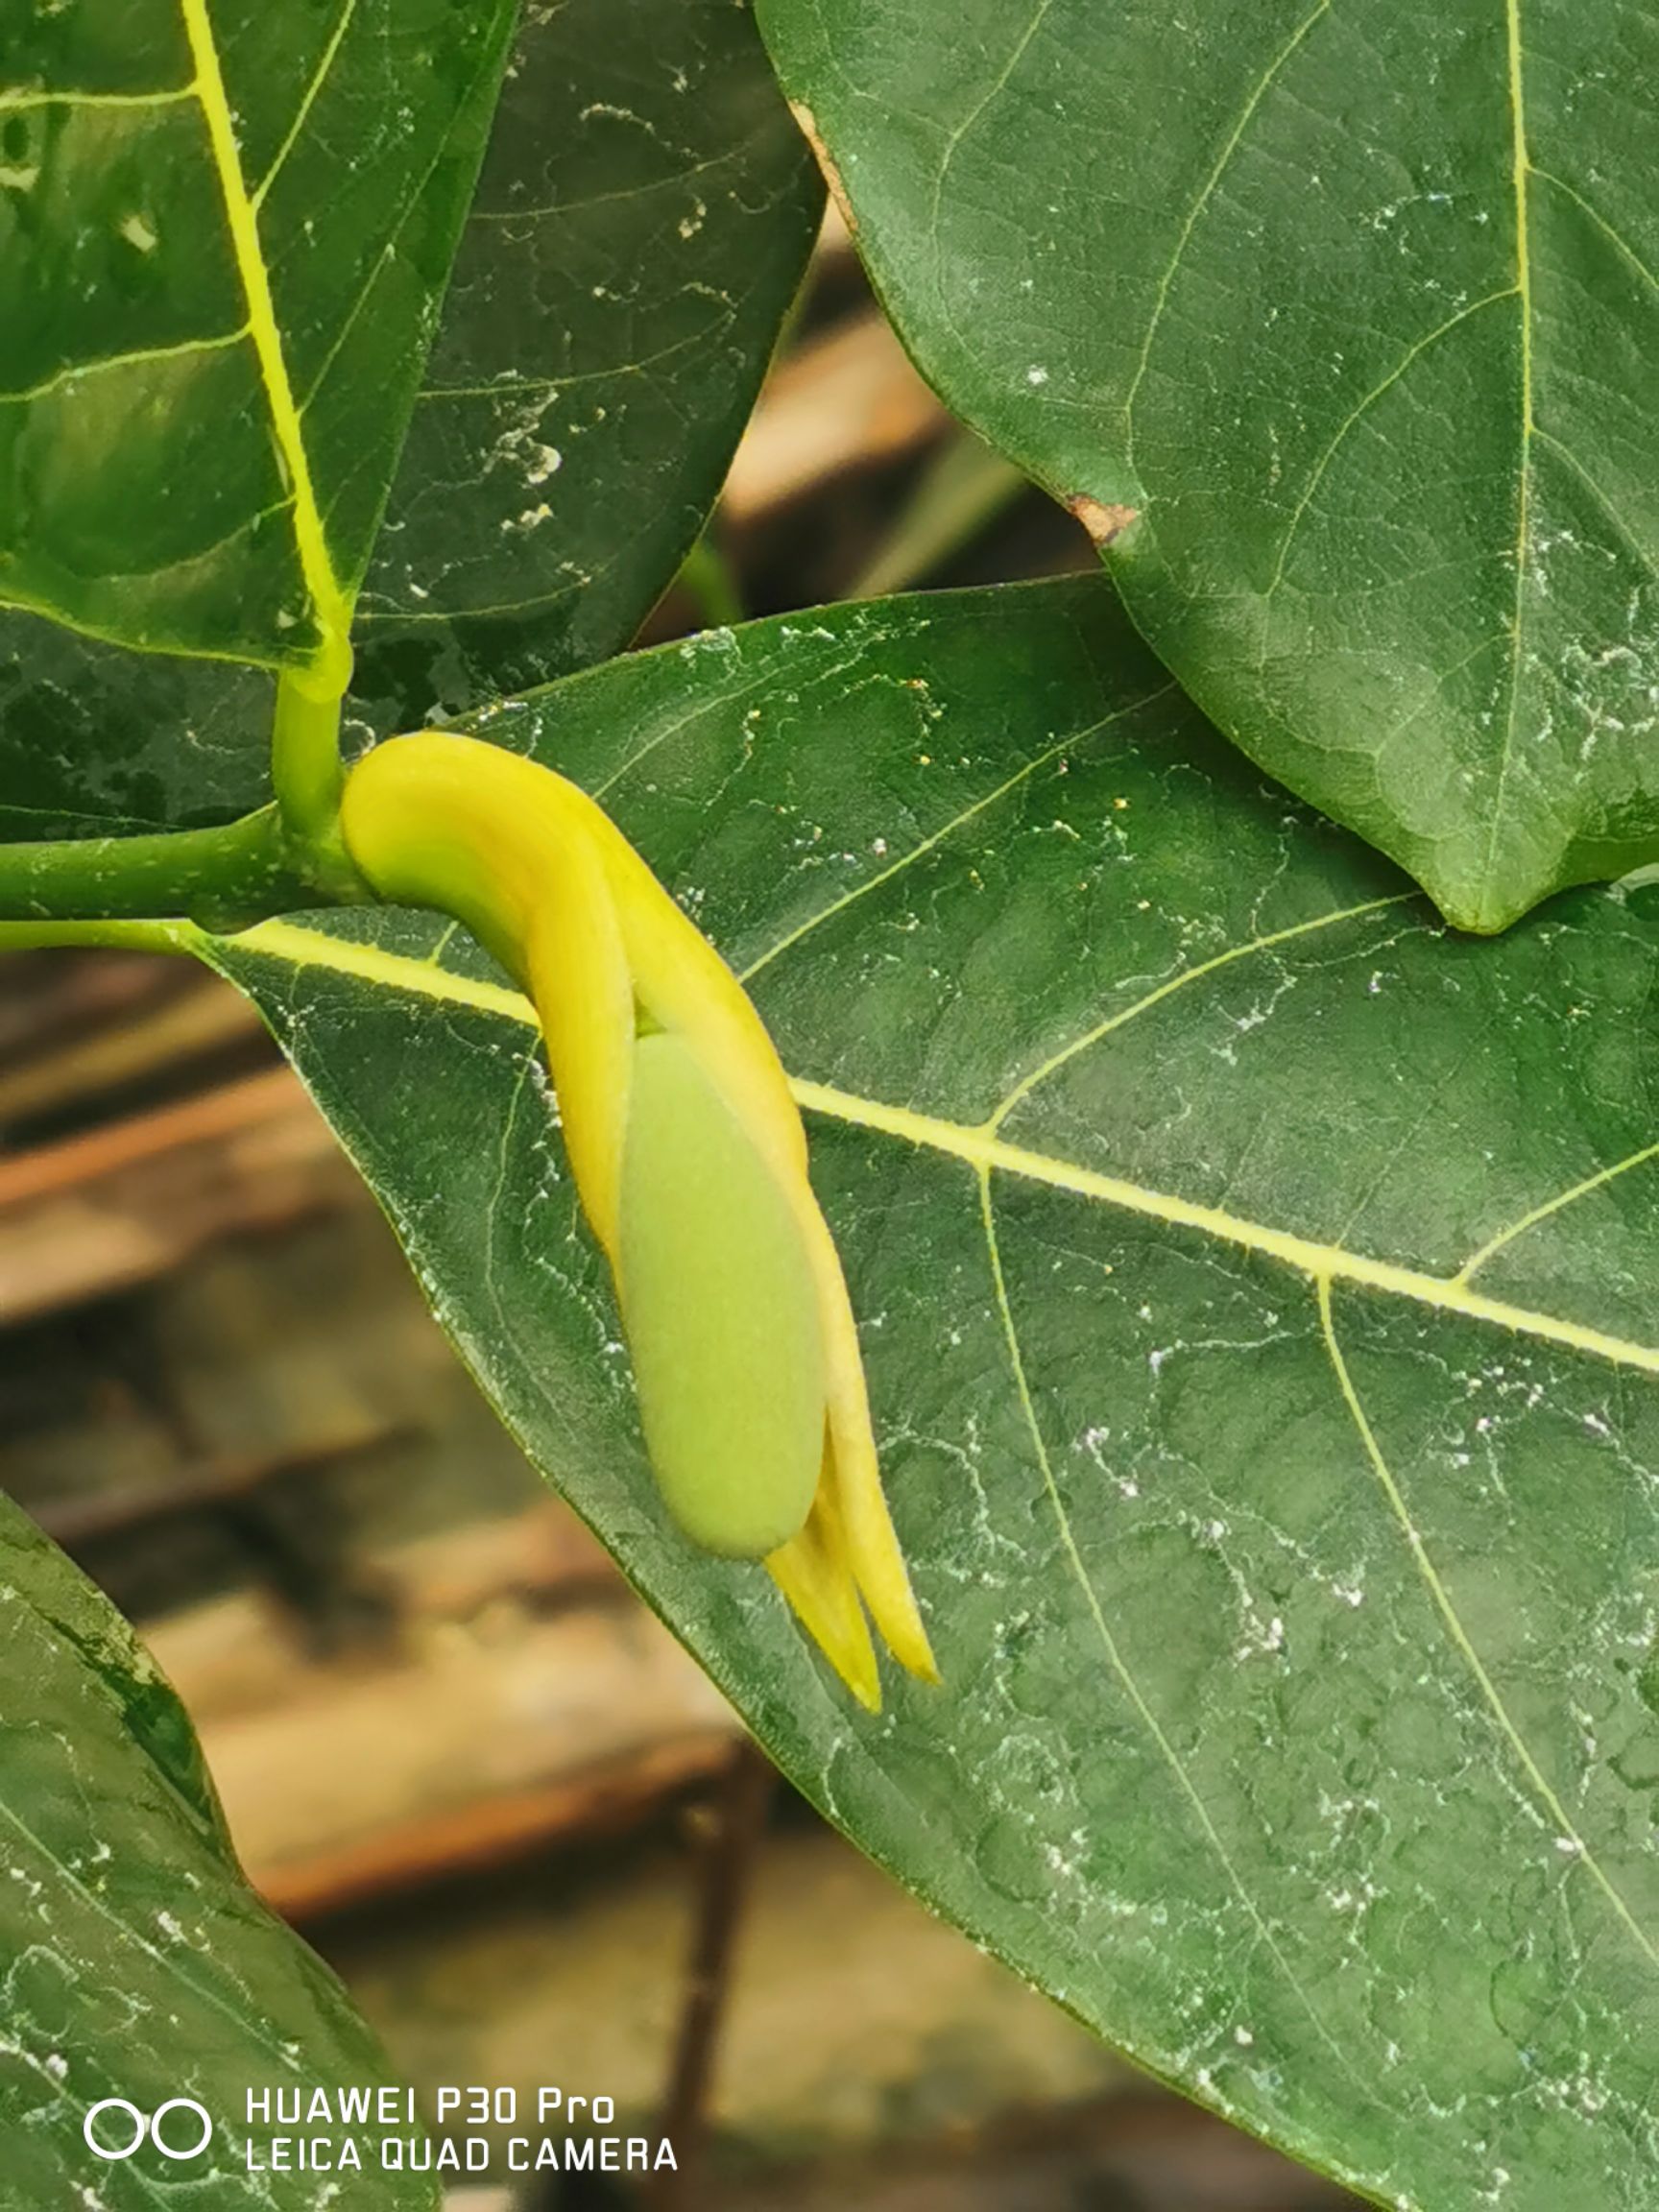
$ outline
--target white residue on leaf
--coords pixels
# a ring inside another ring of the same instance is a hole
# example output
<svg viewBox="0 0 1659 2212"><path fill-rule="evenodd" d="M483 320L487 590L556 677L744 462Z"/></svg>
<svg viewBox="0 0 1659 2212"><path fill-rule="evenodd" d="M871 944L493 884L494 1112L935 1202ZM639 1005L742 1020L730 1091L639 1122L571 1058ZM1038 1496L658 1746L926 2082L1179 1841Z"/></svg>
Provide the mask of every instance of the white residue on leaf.
<svg viewBox="0 0 1659 2212"><path fill-rule="evenodd" d="M562 451L540 436L541 422L559 396L552 392L538 392L525 406L515 408L512 419L498 436L485 463L487 474L503 468L520 472L527 490L541 487L563 465Z"/></svg>
<svg viewBox="0 0 1659 2212"><path fill-rule="evenodd" d="M1242 1661L1256 1655L1276 1654L1284 1649L1286 1638L1285 1624L1281 1617L1276 1614L1263 1623L1252 1608L1251 1617L1246 1623L1246 1636L1235 1650L1235 1659Z"/></svg>
<svg viewBox="0 0 1659 2212"><path fill-rule="evenodd" d="M124 218L118 227L120 235L138 252L147 254L153 252L158 242L156 231L141 213L134 211Z"/></svg>

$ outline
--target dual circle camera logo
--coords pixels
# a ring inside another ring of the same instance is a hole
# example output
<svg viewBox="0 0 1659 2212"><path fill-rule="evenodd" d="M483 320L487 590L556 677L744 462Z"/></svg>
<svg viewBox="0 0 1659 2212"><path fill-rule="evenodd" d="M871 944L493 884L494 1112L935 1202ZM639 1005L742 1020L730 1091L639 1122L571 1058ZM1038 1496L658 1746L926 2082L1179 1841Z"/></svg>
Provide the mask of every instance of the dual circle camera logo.
<svg viewBox="0 0 1659 2212"><path fill-rule="evenodd" d="M206 2109L196 2100L180 2097L169 2099L149 2115L126 2099L110 2096L89 2107L83 2124L84 2140L95 2156L108 2162L129 2160L148 2141L163 2157L176 2162L190 2161L204 2152L213 2134L213 2123ZM192 2127L191 2115L201 2129L194 2141L188 2140ZM163 2123L176 2113L181 2116L163 2129Z"/></svg>

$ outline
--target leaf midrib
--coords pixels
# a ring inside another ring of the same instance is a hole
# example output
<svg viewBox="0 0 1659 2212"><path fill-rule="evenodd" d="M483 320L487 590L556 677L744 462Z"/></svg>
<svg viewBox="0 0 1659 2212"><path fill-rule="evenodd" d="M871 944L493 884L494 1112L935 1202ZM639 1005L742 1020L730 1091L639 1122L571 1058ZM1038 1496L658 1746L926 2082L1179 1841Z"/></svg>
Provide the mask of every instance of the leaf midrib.
<svg viewBox="0 0 1659 2212"><path fill-rule="evenodd" d="M1528 226L1528 180L1531 168L1526 128L1524 56L1519 0L1504 0L1508 91L1511 118L1516 274L1520 348L1520 449L1517 474L1513 599L1509 630L1510 672L1503 748L1492 803L1490 826L1478 905L1481 912L1501 919L1503 901L1492 902L1492 890L1502 860L1501 840L1508 781L1515 751L1517 723L1522 702L1523 632L1527 577L1531 493L1531 443L1535 427L1533 409L1531 270Z"/></svg>
<svg viewBox="0 0 1659 2212"><path fill-rule="evenodd" d="M1333 1286L1342 1284L1407 1298L1423 1307L1539 1337L1609 1361L1659 1374L1659 1350L1472 1291L1468 1277L1499 1245L1654 1153L1652 1145L1531 1210L1447 1279L1314 1241L1011 1143L998 1134L1007 1104L973 1127L794 1077L791 1092L804 1109L956 1159L973 1170L1014 1379L1068 1556L1117 1677L1180 1786L1230 1886L1336 2061L1351 2071L1316 2003L1278 1946L1221 1835L1119 1647L1082 1560L1024 1375L1020 1336L1001 1266L995 1226L993 1174L1005 1173L1262 1253L1294 1269L1313 1294L1325 1350L1356 1436L1455 1651L1467 1670L1505 1754L1515 1762L1540 1820L1549 1819L1559 1849L1571 1852L1648 1966L1659 1965L1659 1952L1527 1743L1470 1635L1385 1457L1338 1342L1333 1306ZM497 1016L533 1036L539 1026L530 1002L504 986L450 974L426 961L276 921L248 933L241 945L301 974L309 967ZM1104 1025L1112 1028L1214 969L1214 961L1186 972ZM1365 908L1340 910L1302 925L1304 931L1352 919ZM1221 958L1244 955L1275 940L1254 940ZM222 949L203 937L195 947L210 959ZM1088 1049L1103 1029L1078 1039L1070 1052ZM1038 1081L1070 1054L1061 1054L1039 1070Z"/></svg>
<svg viewBox="0 0 1659 2212"><path fill-rule="evenodd" d="M998 1116L975 1127L792 1076L790 1090L803 1110L958 1160L977 1172L999 1172L1265 1256L1293 1269L1314 1285L1347 1283L1445 1313L1550 1342L1619 1365L1659 1376L1659 1347L1486 1295L1470 1286L1470 1262L1455 1276L1437 1275L1320 1241L1009 1142L998 1133ZM301 969L317 969L433 1000L495 1015L532 1032L539 1028L530 1001L506 986L461 976L416 958L285 922L261 924L230 942L195 930L180 939L204 960L235 977L221 956L228 951L252 952ZM1515 1231L1650 1155L1650 1147L1528 1212ZM1512 1239L1506 1231L1488 1240L1487 1251Z"/></svg>
<svg viewBox="0 0 1659 2212"><path fill-rule="evenodd" d="M320 685L333 696L344 692L349 672L350 600L334 572L305 444L300 411L290 379L268 270L259 238L257 209L245 177L206 0L180 0L195 70L194 89L204 114L237 270L248 309L249 328L274 431L293 497L293 521L297 554L320 635L315 672ZM302 112L307 111L319 80L313 80ZM330 59L338 44L338 34L326 51Z"/></svg>

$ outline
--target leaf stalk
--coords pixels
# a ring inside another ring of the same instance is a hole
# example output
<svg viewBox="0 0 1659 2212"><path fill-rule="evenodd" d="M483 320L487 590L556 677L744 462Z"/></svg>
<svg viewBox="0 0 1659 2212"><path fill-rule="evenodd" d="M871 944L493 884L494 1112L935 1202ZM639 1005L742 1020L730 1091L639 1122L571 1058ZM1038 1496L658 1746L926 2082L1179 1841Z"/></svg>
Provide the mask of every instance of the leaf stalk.
<svg viewBox="0 0 1659 2212"><path fill-rule="evenodd" d="M217 933L229 933L287 910L359 902L372 896L344 854L327 842L310 846L293 834L278 806L272 805L223 826L180 831L0 845L0 950L34 944L93 941L59 934L61 928L181 918Z"/></svg>

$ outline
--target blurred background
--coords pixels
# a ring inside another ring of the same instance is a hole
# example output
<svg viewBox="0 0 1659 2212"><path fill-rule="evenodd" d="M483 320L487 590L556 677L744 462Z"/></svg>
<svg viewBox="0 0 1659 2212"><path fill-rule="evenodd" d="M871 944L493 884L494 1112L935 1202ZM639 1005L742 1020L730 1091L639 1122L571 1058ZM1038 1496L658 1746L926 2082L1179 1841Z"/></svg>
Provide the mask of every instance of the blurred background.
<svg viewBox="0 0 1659 2212"><path fill-rule="evenodd" d="M139 1626L195 1718L250 1878L338 1970L431 2110L440 2084L546 2085L616 2099L618 2131L673 2137L680 2167L644 2184L605 2176L543 2176L531 2194L458 2190L454 2212L548 2212L637 2203L666 2212L1304 2212L1356 2201L1133 2074L1070 2019L911 1902L775 1779L726 1706L516 1452L430 1320L386 1225L244 1002L185 964L112 953L53 953L0 961L0 1480ZM906 363L833 223L708 537L648 625L643 643L748 615L920 586L990 582L1094 565L1079 526L944 415Z"/></svg>

